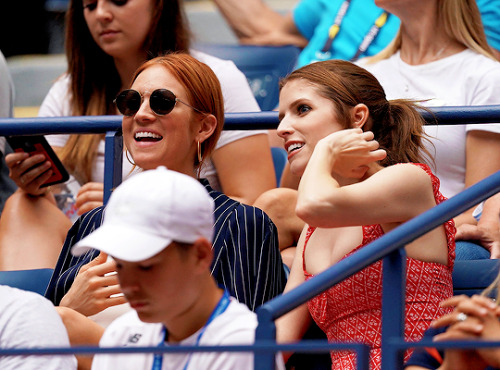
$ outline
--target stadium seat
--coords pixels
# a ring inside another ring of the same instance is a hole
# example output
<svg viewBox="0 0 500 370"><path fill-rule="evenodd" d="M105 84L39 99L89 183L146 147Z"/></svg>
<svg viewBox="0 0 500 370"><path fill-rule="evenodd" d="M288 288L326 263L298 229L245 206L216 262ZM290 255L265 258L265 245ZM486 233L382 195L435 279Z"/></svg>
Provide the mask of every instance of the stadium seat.
<svg viewBox="0 0 500 370"><path fill-rule="evenodd" d="M212 44L206 43L199 43L194 46L195 49L220 58L233 61L238 68L244 73L247 79L261 110L266 111L274 110L278 106L279 92L279 83L280 79L286 76L294 69L299 55L300 49L294 46L275 46L233 45Z"/></svg>
<svg viewBox="0 0 500 370"><path fill-rule="evenodd" d="M453 285L454 295L464 294L470 296L474 294L479 294L494 281L499 272L499 260L495 259L486 259L484 260L464 260L456 261L455 264L453 274Z"/></svg>
<svg viewBox="0 0 500 370"><path fill-rule="evenodd" d="M21 270L5 271L0 271L0 285L5 285L29 291L35 292L43 296L47 287L53 272L53 269L47 268L42 268L40 269Z"/></svg>
<svg viewBox="0 0 500 370"><path fill-rule="evenodd" d="M15 100L14 105L17 107L39 107L52 85L66 70L67 67L65 55L61 54L55 55L24 55L11 57L7 58L7 63L13 80L15 91Z"/></svg>

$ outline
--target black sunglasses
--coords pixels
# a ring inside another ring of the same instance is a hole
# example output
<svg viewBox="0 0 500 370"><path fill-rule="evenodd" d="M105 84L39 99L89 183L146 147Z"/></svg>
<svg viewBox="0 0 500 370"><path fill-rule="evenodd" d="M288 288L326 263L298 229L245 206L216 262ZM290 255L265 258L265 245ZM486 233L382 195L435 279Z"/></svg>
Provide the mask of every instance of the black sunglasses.
<svg viewBox="0 0 500 370"><path fill-rule="evenodd" d="M152 92L149 99L149 103L150 107L155 114L160 116L168 114L172 111L177 101L191 108L199 113L204 113L196 108L178 99L172 91L165 89L157 89ZM138 91L131 89L122 91L115 99L114 102L122 115L127 116L133 116L138 112L142 103L142 96Z"/></svg>

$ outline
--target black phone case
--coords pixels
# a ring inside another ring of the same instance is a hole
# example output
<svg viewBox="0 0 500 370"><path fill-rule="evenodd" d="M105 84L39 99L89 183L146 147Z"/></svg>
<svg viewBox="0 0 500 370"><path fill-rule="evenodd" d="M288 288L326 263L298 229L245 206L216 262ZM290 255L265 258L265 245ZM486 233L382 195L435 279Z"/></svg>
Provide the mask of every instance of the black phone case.
<svg viewBox="0 0 500 370"><path fill-rule="evenodd" d="M48 160L52 163L51 168L54 174L40 187L44 187L65 182L69 179L69 174L51 147L43 136L39 135L31 135L29 136L10 136L6 137L7 141L12 148L14 152L27 152L31 155L40 154L44 154L47 160Z"/></svg>

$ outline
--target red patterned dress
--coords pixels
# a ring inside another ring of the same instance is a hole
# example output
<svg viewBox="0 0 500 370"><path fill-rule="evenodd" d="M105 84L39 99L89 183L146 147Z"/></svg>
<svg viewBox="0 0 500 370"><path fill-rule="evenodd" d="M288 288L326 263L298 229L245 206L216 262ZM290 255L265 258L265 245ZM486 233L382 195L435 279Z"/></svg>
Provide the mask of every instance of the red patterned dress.
<svg viewBox="0 0 500 370"><path fill-rule="evenodd" d="M327 335L329 341L346 342L360 342L370 345L370 369L380 369L381 361L381 313L382 291L382 262L378 261L312 299L307 304L312 317L318 325ZM448 266L407 258L405 316L405 340L410 341L419 341L432 321L451 310L438 307L441 301L452 296L452 272L455 254L455 228L452 220L444 224L448 248ZM333 369L356 369L355 353L346 351L335 351L331 353ZM384 234L383 228L379 224L363 226L363 242L343 258L348 256ZM447 199L439 191L439 181L426 165L416 164L427 172L432 180L434 195L437 205ZM307 231L304 248L304 253L310 237L315 229L310 227ZM303 269L307 281L313 276L306 271L306 264L304 259ZM404 354L406 361L411 353L408 351Z"/></svg>

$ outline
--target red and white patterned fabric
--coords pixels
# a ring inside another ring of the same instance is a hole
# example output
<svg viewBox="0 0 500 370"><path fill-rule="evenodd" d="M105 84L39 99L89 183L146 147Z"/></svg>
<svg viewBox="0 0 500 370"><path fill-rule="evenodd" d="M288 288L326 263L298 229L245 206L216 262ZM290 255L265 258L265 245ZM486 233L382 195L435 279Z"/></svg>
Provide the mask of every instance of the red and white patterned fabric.
<svg viewBox="0 0 500 370"><path fill-rule="evenodd" d="M329 341L350 342L358 342L370 345L370 369L380 369L381 361L381 313L382 291L382 261L378 261L312 299L307 304L312 317L318 325L327 335ZM455 255L455 227L452 219L444 224L448 248L448 266L407 258L405 314L405 340L410 341L419 341L432 321L451 310L439 307L439 302L453 295L452 272ZM347 351L331 352L332 362L332 369L356 369L355 353ZM363 243L348 254L344 258L383 235L383 228L379 225L363 226ZM439 191L439 181L426 165L416 164L425 170L432 179L434 195L437 205L446 199ZM315 229L310 227L307 232L305 241L304 252L310 237ZM306 281L313 276L306 271L305 258L303 267ZM408 351L405 354L405 361L412 352Z"/></svg>

